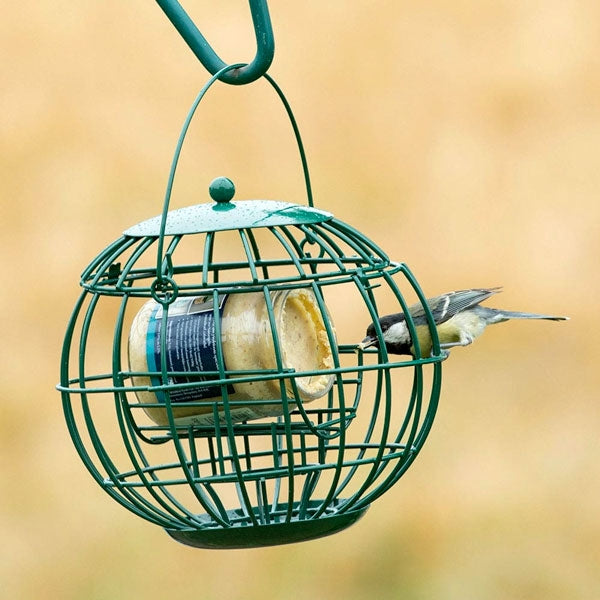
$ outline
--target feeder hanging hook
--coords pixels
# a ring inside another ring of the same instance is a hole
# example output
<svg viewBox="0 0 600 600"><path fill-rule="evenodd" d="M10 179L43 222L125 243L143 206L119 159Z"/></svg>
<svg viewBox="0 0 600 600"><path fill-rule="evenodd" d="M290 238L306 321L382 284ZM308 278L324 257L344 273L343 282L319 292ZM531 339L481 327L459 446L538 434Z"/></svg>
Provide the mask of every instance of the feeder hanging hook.
<svg viewBox="0 0 600 600"><path fill-rule="evenodd" d="M272 27L267 4L267 0L249 0L257 46L256 56L251 63L223 74L219 79L227 84L240 85L250 83L263 76L267 71L273 59L274 53L274 40ZM218 56L177 0L156 0L162 9L199 60L209 72L213 75L228 65Z"/></svg>

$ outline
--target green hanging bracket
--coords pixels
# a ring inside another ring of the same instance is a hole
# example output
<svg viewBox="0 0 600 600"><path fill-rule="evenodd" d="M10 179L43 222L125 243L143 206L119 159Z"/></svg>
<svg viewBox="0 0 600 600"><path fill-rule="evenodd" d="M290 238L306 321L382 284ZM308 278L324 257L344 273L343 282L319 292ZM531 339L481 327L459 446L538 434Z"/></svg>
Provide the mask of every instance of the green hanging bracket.
<svg viewBox="0 0 600 600"><path fill-rule="evenodd" d="M267 4L267 0L249 0L250 7L257 44L257 51L254 60L250 63L222 74L219 79L227 84L240 85L250 83L263 76L267 71L272 62L274 55L274 37ZM212 75L228 66L216 53L177 0L156 0L162 9L199 60Z"/></svg>

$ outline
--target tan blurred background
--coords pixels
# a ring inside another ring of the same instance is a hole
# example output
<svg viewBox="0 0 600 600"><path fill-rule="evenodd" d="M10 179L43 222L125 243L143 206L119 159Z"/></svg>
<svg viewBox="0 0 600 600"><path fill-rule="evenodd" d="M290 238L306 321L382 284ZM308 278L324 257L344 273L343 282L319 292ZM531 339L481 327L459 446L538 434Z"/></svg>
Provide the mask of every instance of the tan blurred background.
<svg viewBox="0 0 600 600"><path fill-rule="evenodd" d="M326 1L270 2L277 47L271 72L286 91L300 124L310 162L317 206L356 226L398 260L408 262L428 296L463 287L504 285L498 307L570 314L569 323L512 323L492 328L472 348L456 350L445 364L443 398L431 436L411 470L352 529L321 541L250 551L203 551L185 547L117 505L97 487L77 458L64 424L57 384L61 339L77 294L79 274L92 258L127 227L160 211L170 160L183 118L207 75L153 0L103 1L26 0L4 7L0 28L0 126L2 210L2 415L0 423L0 586L6 599L246 598L592 600L600 597L599 325L600 172L600 4L594 0L530 2L519 0ZM300 166L283 112L264 82L242 88L218 87L202 106L186 145L174 194L174 207L205 201L208 182L221 173L235 179L239 198L271 198L303 203ZM225 61L249 60L255 53L249 13L245 0L187 0L184 4Z"/></svg>

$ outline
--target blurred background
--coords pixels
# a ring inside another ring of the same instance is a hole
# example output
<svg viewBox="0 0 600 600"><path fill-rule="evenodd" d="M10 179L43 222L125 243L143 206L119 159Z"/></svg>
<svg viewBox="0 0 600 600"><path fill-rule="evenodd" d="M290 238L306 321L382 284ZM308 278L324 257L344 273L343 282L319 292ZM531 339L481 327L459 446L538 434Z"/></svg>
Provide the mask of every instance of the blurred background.
<svg viewBox="0 0 600 600"><path fill-rule="evenodd" d="M0 582L6 597L114 600L136 598L259 598L555 600L596 599L600 593L600 515L598 317L600 229L600 4L593 0L523 2L519 0L323 1L270 2L277 49L271 71L294 107L309 158L316 204L363 231L395 259L407 262L428 296L468 287L504 285L504 292L491 306L571 315L569 323L514 322L489 329L473 347L455 350L444 366L444 385L437 420L420 457L397 485L373 505L363 520L343 533L317 541L258 550L206 551L185 547L116 504L89 477L71 445L56 390L62 337L77 295L79 274L92 258L127 227L160 212L171 157L187 110L208 75L152 0L73 2L62 0L24 0L5 8L0 25L0 130L3 243L0 259L4 275L0 447ZM207 184L218 175L231 176L239 198L269 198L304 203L300 164L283 110L264 81L249 86L215 88L201 107L186 144L173 196L173 208L207 201ZM188 0L182 3L226 62L250 61L255 51L249 10L245 0Z"/></svg>

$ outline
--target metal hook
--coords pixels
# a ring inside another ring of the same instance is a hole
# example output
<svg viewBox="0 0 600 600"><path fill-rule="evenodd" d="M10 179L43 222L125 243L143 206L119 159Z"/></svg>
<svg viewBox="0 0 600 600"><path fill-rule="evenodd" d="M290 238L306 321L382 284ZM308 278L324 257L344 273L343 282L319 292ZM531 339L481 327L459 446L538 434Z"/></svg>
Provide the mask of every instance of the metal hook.
<svg viewBox="0 0 600 600"><path fill-rule="evenodd" d="M267 4L267 0L249 0L250 7L257 44L257 54L251 63L223 74L219 79L227 84L240 85L249 83L263 76L271 64L274 54L274 40L272 27ZM209 72L213 75L228 65L218 56L177 0L156 0L162 9L199 60Z"/></svg>

